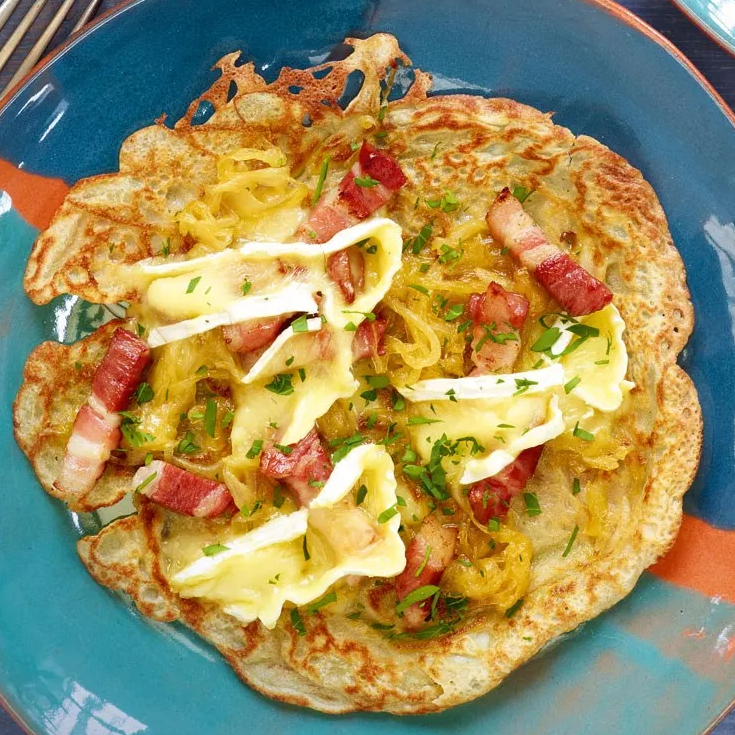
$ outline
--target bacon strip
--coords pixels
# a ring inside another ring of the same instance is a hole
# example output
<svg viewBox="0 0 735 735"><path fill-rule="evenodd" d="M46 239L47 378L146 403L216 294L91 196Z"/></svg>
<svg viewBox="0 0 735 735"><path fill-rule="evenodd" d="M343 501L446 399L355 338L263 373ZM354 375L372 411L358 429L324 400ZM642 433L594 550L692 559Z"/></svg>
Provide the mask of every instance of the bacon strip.
<svg viewBox="0 0 735 735"><path fill-rule="evenodd" d="M456 528L442 525L437 516L432 514L426 517L416 535L406 549L406 568L395 580L394 585L399 602L419 587L438 584L445 569L454 557L457 532ZM404 620L408 628L415 628L421 626L427 617L431 601L427 600L413 605L404 611Z"/></svg>
<svg viewBox="0 0 735 735"><path fill-rule="evenodd" d="M327 272L331 280L338 285L344 300L348 305L354 302L357 291L362 289L364 282L364 258L357 248L352 247L332 254L327 260Z"/></svg>
<svg viewBox="0 0 735 735"><path fill-rule="evenodd" d="M398 163L390 156L364 141L357 161L343 179L337 190L322 197L311 213L308 224L300 230L297 236L308 241L319 243L326 242L338 232L366 218L388 202L395 192L403 186L407 180ZM360 186L355 179L365 180L368 176L379 184L372 186Z"/></svg>
<svg viewBox="0 0 735 735"><path fill-rule="evenodd" d="M366 319L359 324L355 333L352 344L353 360L359 360L385 354L385 347L383 343L387 327L387 321L382 318L378 318L372 321Z"/></svg>
<svg viewBox="0 0 735 735"><path fill-rule="evenodd" d="M275 340L283 325L290 315L279 315L279 316L258 321L251 321L222 327L223 335L228 348L232 352L243 354L250 353L265 347Z"/></svg>
<svg viewBox="0 0 735 735"><path fill-rule="evenodd" d="M309 434L297 443L290 446L291 452L287 454L272 445L262 452L260 462L260 471L267 477L283 481L294 493L302 506L308 505L319 492L319 488L309 484L309 481L323 483L330 477L333 467L331 460L324 448L316 429L312 429Z"/></svg>
<svg viewBox="0 0 735 735"><path fill-rule="evenodd" d="M495 372L511 372L521 348L520 331L524 325L530 304L524 295L512 292L508 292L496 282L490 282L485 294L471 294L468 303L468 311L475 324L473 328L472 359L476 367L472 374L479 375Z"/></svg>
<svg viewBox="0 0 735 735"><path fill-rule="evenodd" d="M184 515L205 518L214 518L233 507L233 499L226 485L207 479L163 461L156 460L138 470L132 480L133 486L152 500L165 508Z"/></svg>
<svg viewBox="0 0 735 735"><path fill-rule="evenodd" d="M519 201L513 196L508 188L504 188L493 202L487 215L486 220L491 236L509 250L512 256L532 273L549 294L572 316L580 316L600 310L612 301L612 293L607 286L595 278L569 256L550 243L542 231L525 211Z"/></svg>
<svg viewBox="0 0 735 735"><path fill-rule="evenodd" d="M122 328L117 328L113 335L108 351L96 371L92 385L92 395L97 405L91 404L99 411L100 407L107 411L116 412L126 408L141 379L142 375L150 360L150 349L144 341Z"/></svg>
<svg viewBox="0 0 735 735"><path fill-rule="evenodd" d="M520 453L516 459L493 477L485 479L473 484L468 491L467 499L477 520L484 525L492 518L503 519L507 514L511 499L521 493L534 473L543 450L543 445L527 449Z"/></svg>
<svg viewBox="0 0 735 735"><path fill-rule="evenodd" d="M122 328L117 328L113 335L106 354L96 371L92 385L92 392L86 404L81 407L74 422L59 476L54 484L59 491L71 495L81 495L89 492L102 474L111 452L119 443L121 436L119 428L121 421L118 412L126 408L150 360L150 351L146 343Z"/></svg>

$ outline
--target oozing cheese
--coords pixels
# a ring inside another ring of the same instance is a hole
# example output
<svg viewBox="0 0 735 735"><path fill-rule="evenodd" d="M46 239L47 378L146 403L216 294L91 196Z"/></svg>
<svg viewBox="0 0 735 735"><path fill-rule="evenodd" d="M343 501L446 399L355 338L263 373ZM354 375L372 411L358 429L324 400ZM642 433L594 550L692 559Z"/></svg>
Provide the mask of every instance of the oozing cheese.
<svg viewBox="0 0 735 735"><path fill-rule="evenodd" d="M449 477L461 484L469 484L494 475L508 465L525 449L543 444L561 434L566 428L560 409L558 396L554 388L532 395L525 393L521 396L490 399L459 400L455 402L426 402L419 405L422 417L433 422L411 426L412 442L425 463L429 461L434 442L444 435L451 441L464 439L454 460L457 464L445 462Z"/></svg>
<svg viewBox="0 0 735 735"><path fill-rule="evenodd" d="M144 299L153 317L162 322L151 326L150 346L157 346L220 326L297 312L315 313L319 309L329 324L342 329L350 322L359 324L384 296L401 264L402 242L400 227L389 219L380 218L368 220L338 233L329 241L321 245L299 242L290 243L244 242L234 248L191 260L163 263L144 260L134 269L138 277L151 281ZM339 287L327 276L326 263L329 255L354 246L361 246L365 264L365 282L351 305L345 304ZM324 295L320 308L312 297L317 293ZM243 297L241 289L245 283L250 283L248 295ZM168 323L185 316L185 321Z"/></svg>
<svg viewBox="0 0 735 735"><path fill-rule="evenodd" d="M625 379L628 363L628 356L623 337L625 324L618 310L612 303L601 310L578 318L577 322L599 330L599 336L587 338L579 347L568 354L557 358L563 368L566 382L580 378L573 390L573 394L591 407L604 412L611 412L620 408L625 392L633 388L635 384ZM575 325L571 322L560 319L554 324L562 333L551 349L552 356L560 356L576 337L569 329ZM547 363L552 361L548 356L544 356Z"/></svg>
<svg viewBox="0 0 735 735"><path fill-rule="evenodd" d="M324 414L337 399L351 397L359 385L352 373L351 335L341 330L330 330L332 355L329 359L312 359L302 368L297 367L306 361L295 357L293 363L283 371L275 372L297 353L291 344L295 339L285 341L277 352L271 354L268 364L261 366L260 373L247 385L235 390L236 409L231 438L233 455L238 459L247 453L253 441L269 437L269 427L273 427L270 437L282 444L292 444L303 438L313 427L317 419ZM307 355L318 337L318 332L298 336L302 343L302 348ZM283 381L283 376L288 376L292 391L287 388L284 392L274 392L278 380Z"/></svg>
<svg viewBox="0 0 735 735"><path fill-rule="evenodd" d="M292 325L281 332L278 336L263 353L243 378L241 382L248 384L267 376L286 371L290 368L295 369L314 359L309 347L313 339L313 333L321 330L322 322L319 316L305 320L305 331L295 331ZM295 345L296 341L307 343L300 349ZM296 353L304 353L305 359L296 359ZM287 351L290 355L286 356Z"/></svg>
<svg viewBox="0 0 735 735"><path fill-rule="evenodd" d="M277 518L227 543L228 549L214 556L204 556L173 576L170 581L174 589L184 597L203 597L222 605L225 611L246 623L259 619L268 628L274 627L286 602L300 607L320 598L337 580L348 575L391 577L401 572L405 565L405 547L398 533L400 518L397 514L382 524L378 520L379 514L396 504L396 485L392 461L384 448L376 445L363 445L355 449L337 464L327 483L308 508ZM355 504L357 492L362 484L368 490L359 507Z"/></svg>

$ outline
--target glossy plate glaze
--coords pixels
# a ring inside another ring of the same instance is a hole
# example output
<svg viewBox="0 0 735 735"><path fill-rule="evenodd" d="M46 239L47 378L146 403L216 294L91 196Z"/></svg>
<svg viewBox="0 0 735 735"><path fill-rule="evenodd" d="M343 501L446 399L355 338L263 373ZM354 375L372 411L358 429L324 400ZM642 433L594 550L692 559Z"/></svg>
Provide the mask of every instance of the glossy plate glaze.
<svg viewBox="0 0 735 735"><path fill-rule="evenodd" d="M735 56L735 0L673 0L674 4L716 42L726 50Z"/></svg>
<svg viewBox="0 0 735 735"><path fill-rule="evenodd" d="M66 734L228 735L248 729L266 735L290 731L313 735L331 726L349 734L443 732L555 735L590 732L600 735L693 735L706 729L735 698L735 484L733 475L735 439L735 119L695 76L691 67L650 30L617 6L599 0L461 1L428 4L425 0L337 0L267 3L244 0L218 0L215 13L205 0L138 0L109 15L35 74L0 114L0 274L0 444L4 453L0 516L0 696L31 733ZM75 539L100 520L72 515L44 494L12 437L11 406L28 352L43 339L76 340L100 316L99 307L87 308L66 297L38 309L23 294L21 279L29 247L73 181L114 167L122 138L164 113L176 120L192 99L216 78L210 66L225 53L241 47L271 79L281 65L313 63L347 35L367 35L377 30L393 32L417 65L435 74L436 92L460 91L508 96L556 114L555 121L600 139L640 168L659 193L687 267L699 326L681 361L697 383L705 415L705 443L700 473L686 500L686 517L679 543L667 559L645 575L629 598L511 676L499 689L478 701L441 715L404 719L380 715L352 715L337 720L268 701L244 687L214 651L179 627L154 625L91 580L75 555Z"/></svg>

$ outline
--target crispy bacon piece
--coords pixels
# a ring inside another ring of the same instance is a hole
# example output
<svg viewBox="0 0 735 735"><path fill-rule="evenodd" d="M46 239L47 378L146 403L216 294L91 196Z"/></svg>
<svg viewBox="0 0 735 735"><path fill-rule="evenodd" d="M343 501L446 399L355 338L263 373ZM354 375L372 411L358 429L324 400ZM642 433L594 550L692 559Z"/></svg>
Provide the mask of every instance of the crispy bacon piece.
<svg viewBox="0 0 735 735"><path fill-rule="evenodd" d="M119 427L121 420L120 415L108 413L103 417L98 414L86 403L80 409L76 417L66 451L60 475L55 484L60 489L66 492L75 492L77 488L82 488L81 492L92 488L104 469L105 464L112 450L118 446L121 436Z"/></svg>
<svg viewBox="0 0 735 735"><path fill-rule="evenodd" d="M290 315L279 315L279 316L258 321L251 321L222 327L223 335L228 348L232 352L244 354L253 352L269 345L277 336L283 325Z"/></svg>
<svg viewBox="0 0 735 735"><path fill-rule="evenodd" d="M336 191L334 194L323 198L311 212L307 225L300 229L296 236L309 242L320 243L325 242L338 232L355 224L358 221L339 205Z"/></svg>
<svg viewBox="0 0 735 735"><path fill-rule="evenodd" d="M401 188L408 180L395 159L366 142L362 143L359 155L359 163L363 172L379 182L390 191L394 192Z"/></svg>
<svg viewBox="0 0 735 735"><path fill-rule="evenodd" d="M122 328L117 328L114 333L107 352L95 374L92 385L93 406L100 412L100 408L113 413L126 408L150 360L150 349L144 341Z"/></svg>
<svg viewBox="0 0 735 735"><path fill-rule="evenodd" d="M572 316L580 316L600 310L612 301L612 293L607 286L595 278L569 256L550 243L542 231L525 211L519 201L505 187L493 202L487 215L486 220L491 236L509 250L512 256L532 273L549 294Z"/></svg>
<svg viewBox="0 0 735 735"><path fill-rule="evenodd" d="M385 354L385 347L383 342L387 327L387 321L382 318L378 318L372 321L366 319L358 326L353 339L352 345L353 359L357 360Z"/></svg>
<svg viewBox="0 0 735 735"><path fill-rule="evenodd" d="M260 470L267 477L283 481L294 493L302 506L308 505L319 492L319 488L309 484L309 481L324 482L330 477L333 468L331 460L324 448L316 429L312 429L302 440L290 446L291 452L286 454L274 446L269 447L262 452L260 462Z"/></svg>
<svg viewBox="0 0 735 735"><path fill-rule="evenodd" d="M416 535L406 549L406 568L395 580L394 585L399 602L419 587L438 584L444 571L454 556L457 533L457 529L441 524L437 516L432 514L426 517ZM415 628L421 626L427 617L431 600L412 605L404 611L404 620L408 628Z"/></svg>
<svg viewBox="0 0 735 735"><path fill-rule="evenodd" d="M152 500L162 506L179 514L203 518L215 518L233 506L233 499L226 485L207 479L163 461L156 460L138 470L132 480L133 486Z"/></svg>
<svg viewBox="0 0 735 735"><path fill-rule="evenodd" d="M407 180L398 163L390 156L363 141L357 161L343 179L337 190L322 197L311 213L308 223L298 231L297 236L307 241L318 243L326 242L338 232L366 218L389 201L393 194L405 184ZM355 179L367 182L367 177L379 183L375 185L361 186Z"/></svg>
<svg viewBox="0 0 735 735"><path fill-rule="evenodd" d="M477 375L500 371L505 372L511 371L521 349L520 332L525 322L530 304L524 295L506 291L499 283L491 282L484 294L471 294L468 303L469 315L475 323L473 328L472 359L476 367L472 374Z"/></svg>
<svg viewBox="0 0 735 735"><path fill-rule="evenodd" d="M150 351L146 343L122 328L118 328L113 334L107 353L98 367L92 382L92 391L87 403L80 408L74 422L59 476L53 485L66 494L81 495L90 491L103 472L112 450L119 444L121 418L117 412L126 408L150 360Z"/></svg>
<svg viewBox="0 0 735 735"><path fill-rule="evenodd" d="M364 284L364 259L361 252L353 247L331 254L327 260L327 272L331 280L338 285L344 300L348 305L354 302L357 291L361 290Z"/></svg>
<svg viewBox="0 0 735 735"><path fill-rule="evenodd" d="M492 518L503 519L508 512L510 501L523 490L535 471L543 449L542 445L527 449L520 453L514 461L494 476L475 483L470 487L467 496L468 501L477 520L484 525Z"/></svg>

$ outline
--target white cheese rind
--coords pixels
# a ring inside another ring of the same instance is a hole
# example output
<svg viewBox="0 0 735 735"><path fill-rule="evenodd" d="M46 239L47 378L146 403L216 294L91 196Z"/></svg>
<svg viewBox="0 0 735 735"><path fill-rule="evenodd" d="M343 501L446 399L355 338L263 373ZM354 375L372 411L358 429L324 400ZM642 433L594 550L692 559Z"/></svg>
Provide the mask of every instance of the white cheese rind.
<svg viewBox="0 0 735 735"><path fill-rule="evenodd" d="M147 341L151 348L206 332L217 327L229 325L292 313L310 313L318 311L318 306L312 295L312 290L307 284L291 283L281 291L265 296L248 296L232 301L225 310L175 323L152 328Z"/></svg>
<svg viewBox="0 0 735 735"><path fill-rule="evenodd" d="M405 566L405 547L398 533L401 518L397 515L381 525L376 521L379 514L396 503L396 485L392 460L383 447L372 444L358 447L337 464L327 483L309 507L275 519L227 543L228 549L211 557L202 557L172 577L171 584L183 597L205 597L221 604L227 613L246 623L259 619L268 628L274 627L286 603L301 606L321 598L336 581L348 575L390 577L399 574ZM321 529L330 526L329 510L334 509L334 533L340 534L339 519L344 519L346 508L374 526L375 538L367 547L348 552L341 549L340 544L331 545ZM303 552L304 539L330 545L331 552L318 561L307 560ZM358 509L347 498L359 482L365 484L368 490L365 499ZM314 529L308 524L311 511L319 514L320 523Z"/></svg>
<svg viewBox="0 0 735 735"><path fill-rule="evenodd" d="M411 386L397 388L402 395L412 402L462 400L460 399L504 399L515 396L525 383L525 381L534 382L521 395L530 395L544 392L553 387L562 385L564 381L564 369L559 365L552 365L546 368L518 373L495 375L496 374L452 379L435 379L419 381Z"/></svg>
<svg viewBox="0 0 735 735"><path fill-rule="evenodd" d="M466 464L460 482L465 486L493 476L512 463L520 453L529 448L541 445L557 437L565 431L565 423L564 418L559 408L559 400L557 395L552 395L549 405L546 420L543 424L537 425L510 443L505 448L495 450L485 457L476 459L472 458Z"/></svg>

